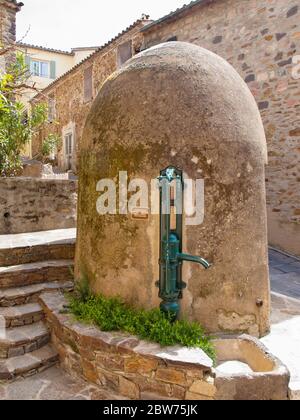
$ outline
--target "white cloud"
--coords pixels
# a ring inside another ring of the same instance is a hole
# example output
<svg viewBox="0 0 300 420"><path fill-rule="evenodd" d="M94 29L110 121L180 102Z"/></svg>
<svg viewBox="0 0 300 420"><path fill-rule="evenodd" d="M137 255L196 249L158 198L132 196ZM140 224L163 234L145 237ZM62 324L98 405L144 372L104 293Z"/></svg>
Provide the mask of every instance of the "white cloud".
<svg viewBox="0 0 300 420"><path fill-rule="evenodd" d="M136 20L141 17L142 13L149 14L152 19L157 19L174 10L179 7L183 6L185 0L112 0L108 1L98 0L23 0L24 5L21 12L18 13L17 22L17 38L19 41L31 26L28 35L24 38L23 42L61 49L69 49L72 47L101 45L115 36Z"/></svg>

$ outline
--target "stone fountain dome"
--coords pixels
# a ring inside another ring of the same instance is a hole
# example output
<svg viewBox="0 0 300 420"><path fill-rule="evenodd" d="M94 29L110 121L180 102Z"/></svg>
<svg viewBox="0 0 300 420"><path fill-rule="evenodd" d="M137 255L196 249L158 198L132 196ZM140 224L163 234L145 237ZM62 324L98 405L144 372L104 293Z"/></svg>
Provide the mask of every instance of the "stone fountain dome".
<svg viewBox="0 0 300 420"><path fill-rule="evenodd" d="M179 42L168 42L149 49L137 55L105 81L94 102L86 122L80 154L79 211L76 271L78 276L83 273L88 277L94 290L109 295L120 295L132 305L145 308L159 307L158 291L155 286L158 276L159 242L159 217L150 214L147 220L135 220L129 215L99 216L95 204L100 193L95 190L99 179L117 179L120 171L127 171L129 179L141 178L149 182L158 176L161 170L171 165L183 170L190 179L205 179L205 212L204 223L198 226L185 226L185 249L189 254L200 255L213 263L212 269L205 272L199 267L186 264L184 279L188 284L182 303L182 316L200 322L211 332L244 332L259 336L264 335L269 329L270 300L267 249L265 181L265 165L267 161L267 150L265 134L258 107L247 85L230 64L212 52L191 44Z"/></svg>

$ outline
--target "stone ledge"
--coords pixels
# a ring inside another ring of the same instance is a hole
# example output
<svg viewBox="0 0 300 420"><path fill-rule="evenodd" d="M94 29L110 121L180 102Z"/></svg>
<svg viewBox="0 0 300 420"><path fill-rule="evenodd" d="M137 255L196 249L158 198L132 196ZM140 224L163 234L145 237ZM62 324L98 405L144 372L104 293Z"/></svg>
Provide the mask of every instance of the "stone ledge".
<svg viewBox="0 0 300 420"><path fill-rule="evenodd" d="M67 301L61 293L45 293L40 298L40 302L45 311L47 320L52 332L52 340L58 351L63 366L70 372L75 373L95 384L105 386L131 399L141 399L144 393L153 393L165 398L186 400L190 389L196 383L203 383L203 389L207 389L206 384L210 384L214 377L212 360L200 349L190 349L177 346L164 348L156 344L142 341L135 337L120 333L105 333L94 327L81 324L75 321L71 315L66 315L61 313ZM211 389L208 395L201 396L204 399L211 399Z"/></svg>
<svg viewBox="0 0 300 420"><path fill-rule="evenodd" d="M247 363L254 373L223 374L218 368L214 369L212 360L201 350L176 347L163 348L156 344L142 341L135 337L120 333L105 333L95 327L82 324L76 321L71 314L62 314L67 301L59 291L55 293L44 293L40 298L40 302L46 313L46 318L52 333L52 341L58 352L63 366L70 373L78 375L95 384L104 386L125 397L136 400L142 399L145 394L154 394L165 399L194 400L288 400L289 372L279 360L270 354L259 341L249 336L227 337L215 340L218 363L234 360Z"/></svg>

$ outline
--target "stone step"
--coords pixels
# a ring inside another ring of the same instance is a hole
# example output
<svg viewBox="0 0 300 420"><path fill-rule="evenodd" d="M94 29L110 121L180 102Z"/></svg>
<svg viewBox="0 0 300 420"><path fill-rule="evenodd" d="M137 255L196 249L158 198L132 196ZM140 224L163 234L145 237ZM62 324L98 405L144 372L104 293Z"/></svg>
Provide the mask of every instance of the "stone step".
<svg viewBox="0 0 300 420"><path fill-rule="evenodd" d="M61 282L48 282L27 286L16 288L0 289L0 307L8 307L27 304L37 302L40 294L44 292L59 291L69 291L73 290L74 286L73 281L65 281Z"/></svg>
<svg viewBox="0 0 300 420"><path fill-rule="evenodd" d="M11 358L0 362L0 380L10 380L14 379L18 377L25 377L33 375L46 369L52 366L58 362L58 356L57 352L53 349L51 345L47 345L42 348L25 355Z"/></svg>
<svg viewBox="0 0 300 420"><path fill-rule="evenodd" d="M50 260L62 260L74 259L75 251L76 229L65 229L63 230L59 230L21 234L11 235L0 235L0 266L12 266Z"/></svg>
<svg viewBox="0 0 300 420"><path fill-rule="evenodd" d="M42 307L37 303L28 303L28 304L17 306L2 308L0 306L0 318L4 319L5 321L6 328L11 328L16 327L33 324L33 323L38 322L44 319L44 313Z"/></svg>
<svg viewBox="0 0 300 420"><path fill-rule="evenodd" d="M73 277L72 269L74 264L72 260L53 260L51 261L47 261L21 265L6 267L0 267L0 288L8 288L13 287L26 286L39 283L55 281L67 281L72 279Z"/></svg>
<svg viewBox="0 0 300 420"><path fill-rule="evenodd" d="M27 353L30 353L42 347L48 343L50 339L50 333L46 325L42 322L38 322L27 326L17 327L10 329L4 330L0 330L0 359L3 359L21 356Z"/></svg>

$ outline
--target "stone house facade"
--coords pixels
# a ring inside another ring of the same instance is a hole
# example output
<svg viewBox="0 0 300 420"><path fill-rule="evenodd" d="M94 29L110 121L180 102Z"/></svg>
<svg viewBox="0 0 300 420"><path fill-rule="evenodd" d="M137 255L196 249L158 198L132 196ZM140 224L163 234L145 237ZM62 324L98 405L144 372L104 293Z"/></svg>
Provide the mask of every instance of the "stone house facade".
<svg viewBox="0 0 300 420"><path fill-rule="evenodd" d="M269 232L270 244L300 256L300 0L201 0L194 2L179 12L167 16L143 29L145 48L172 39L194 43L210 50L226 59L239 73L247 83L257 101L264 123L268 143L269 159L266 176Z"/></svg>
<svg viewBox="0 0 300 420"><path fill-rule="evenodd" d="M60 165L63 169L75 168L78 156L81 134L93 98L106 78L123 62L119 60L121 44L125 45L123 55L125 59L130 57L126 52L126 42L131 40L133 53L165 41L184 41L193 43L217 53L231 63L248 85L257 101L263 119L268 142L269 154L269 163L266 177L270 244L296 255L300 255L300 81L300 0L197 0L155 22L139 21L130 28L52 84L35 101L45 100L45 96L55 98L56 106L56 116L59 124L56 128L58 133L68 139L58 154ZM34 143L34 152L38 152L45 132ZM91 85L86 99L85 85ZM71 153L69 158L65 156L68 145Z"/></svg>
<svg viewBox="0 0 300 420"><path fill-rule="evenodd" d="M59 167L63 170L71 170L76 171L76 165L78 160L80 141L85 121L94 99L103 83L115 70L132 56L141 50L143 42L143 36L140 30L150 22L146 19L140 19L112 40L102 47L98 48L95 52L76 65L69 71L51 84L33 99L32 103L43 102L48 101L51 106L55 108L55 117L57 124L51 127L62 139L61 146L57 153ZM32 142L32 156L38 155L44 137L47 133L48 127L45 127Z"/></svg>
<svg viewBox="0 0 300 420"><path fill-rule="evenodd" d="M23 5L24 4L15 0L0 0L0 49L4 50L10 45L14 44L16 40L16 13L20 11ZM0 71L3 71L8 63L13 59L14 55L13 51L8 51L6 54L0 55Z"/></svg>
<svg viewBox="0 0 300 420"><path fill-rule="evenodd" d="M31 74L30 82L38 89L42 90L55 80L63 75L77 64L82 61L96 51L97 47L81 48L74 48L70 51L63 51L47 47L37 46L21 42L17 42L17 49L24 54L27 65ZM22 101L27 104L37 93L34 91L23 92Z"/></svg>

